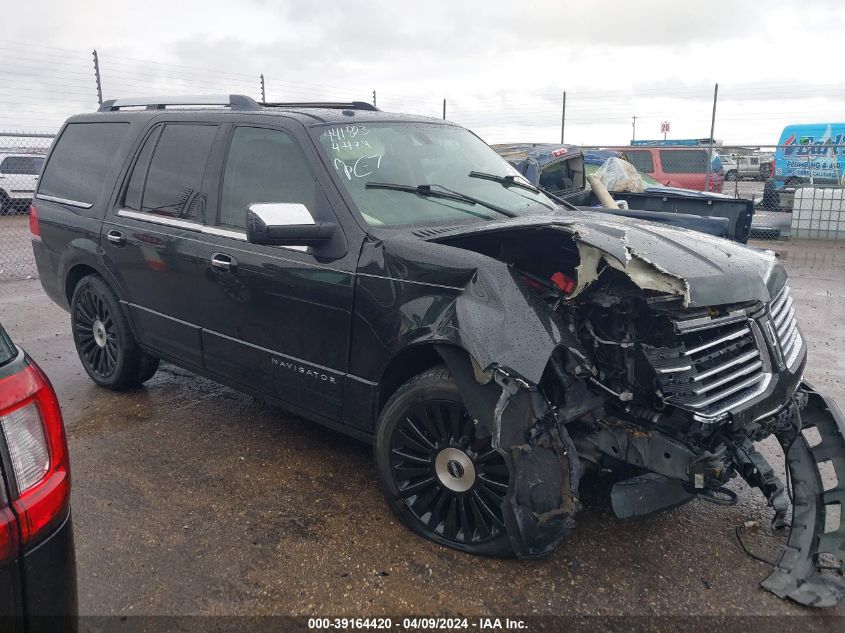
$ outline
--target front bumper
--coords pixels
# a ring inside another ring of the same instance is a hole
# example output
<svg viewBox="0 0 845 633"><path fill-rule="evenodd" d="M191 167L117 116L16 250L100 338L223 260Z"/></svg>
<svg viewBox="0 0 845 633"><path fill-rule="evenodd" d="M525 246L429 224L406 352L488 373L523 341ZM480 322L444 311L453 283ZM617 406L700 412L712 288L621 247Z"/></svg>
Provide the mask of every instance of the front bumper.
<svg viewBox="0 0 845 633"><path fill-rule="evenodd" d="M807 405L799 417L800 431L791 437L783 435L779 437L783 446L793 490L793 516L787 543L774 571L762 582L762 586L781 598L789 598L806 606L833 607L845 596L845 577L842 570L845 563L845 521L843 515L845 504L845 419L834 402L816 391L806 382L800 386L808 395Z"/></svg>

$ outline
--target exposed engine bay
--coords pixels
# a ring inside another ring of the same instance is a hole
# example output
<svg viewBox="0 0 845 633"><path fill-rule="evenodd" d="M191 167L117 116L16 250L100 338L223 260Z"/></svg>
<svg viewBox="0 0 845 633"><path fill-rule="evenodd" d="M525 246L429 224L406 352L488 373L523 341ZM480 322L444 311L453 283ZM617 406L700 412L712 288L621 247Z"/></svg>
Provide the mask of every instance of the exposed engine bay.
<svg viewBox="0 0 845 633"><path fill-rule="evenodd" d="M709 306L703 286L650 260L643 244L633 248L623 235L616 253L584 238L577 227L545 227L541 229L448 236L435 240L488 256L503 264L537 319L526 323L514 346L493 350L483 342L508 320L490 324L489 301L510 302L502 285L483 274L476 275L456 303L456 325L464 351L444 344L437 348L463 392L476 425L489 433L516 475L504 514L515 552L521 556L540 556L552 550L570 532L579 506L578 481L590 468L636 473L614 485L610 499L617 517L627 518L669 509L697 498L723 504L735 503L737 495L724 485L737 476L762 492L773 510L772 529L789 531L788 543L773 573L762 583L766 589L806 605L833 606L845 595L845 526L841 520L845 494L845 421L835 406L801 380L807 356L785 274L771 274L756 288L725 296L733 300ZM792 492L792 517L787 487L754 444L773 435L784 450ZM823 476L823 463L834 475Z"/></svg>

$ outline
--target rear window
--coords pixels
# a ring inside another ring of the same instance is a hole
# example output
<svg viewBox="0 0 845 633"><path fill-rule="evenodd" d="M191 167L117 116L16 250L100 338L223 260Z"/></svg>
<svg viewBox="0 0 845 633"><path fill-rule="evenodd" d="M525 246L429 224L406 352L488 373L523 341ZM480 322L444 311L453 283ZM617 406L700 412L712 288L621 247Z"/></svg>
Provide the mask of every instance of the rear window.
<svg viewBox="0 0 845 633"><path fill-rule="evenodd" d="M580 170L583 165L582 159L574 159L573 160L561 161L542 169L539 176L539 186L543 189L556 193L560 193L583 187L584 177Z"/></svg>
<svg viewBox="0 0 845 633"><path fill-rule="evenodd" d="M651 151L635 150L625 150L624 155L637 169L639 171L646 173L654 173L654 165Z"/></svg>
<svg viewBox="0 0 845 633"><path fill-rule="evenodd" d="M9 362L16 357L17 353L15 348L11 341L1 326L0 327L0 366L1 366ZM0 485L2 485L2 480L0 480Z"/></svg>
<svg viewBox="0 0 845 633"><path fill-rule="evenodd" d="M129 123L110 122L106 123L70 123L61 135L51 155L40 183L38 193L85 204L93 204L99 196L106 174L112 165L121 143L129 130Z"/></svg>
<svg viewBox="0 0 845 633"><path fill-rule="evenodd" d="M38 175L44 163L44 157L18 156L9 156L0 163L0 173L11 175Z"/></svg>
<svg viewBox="0 0 845 633"><path fill-rule="evenodd" d="M702 150L660 150L659 152L662 169L664 173L706 173L708 160L708 155L706 151Z"/></svg>

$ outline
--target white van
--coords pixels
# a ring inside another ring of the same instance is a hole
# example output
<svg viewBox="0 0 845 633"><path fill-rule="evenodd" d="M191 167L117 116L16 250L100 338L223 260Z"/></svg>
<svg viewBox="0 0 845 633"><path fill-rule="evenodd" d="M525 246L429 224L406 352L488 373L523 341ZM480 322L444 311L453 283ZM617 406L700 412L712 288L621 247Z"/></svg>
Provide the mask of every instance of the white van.
<svg viewBox="0 0 845 633"><path fill-rule="evenodd" d="M0 153L0 215L5 215L13 213L23 213L27 212L36 187L39 176L44 165L45 157L40 154L22 154Z"/></svg>

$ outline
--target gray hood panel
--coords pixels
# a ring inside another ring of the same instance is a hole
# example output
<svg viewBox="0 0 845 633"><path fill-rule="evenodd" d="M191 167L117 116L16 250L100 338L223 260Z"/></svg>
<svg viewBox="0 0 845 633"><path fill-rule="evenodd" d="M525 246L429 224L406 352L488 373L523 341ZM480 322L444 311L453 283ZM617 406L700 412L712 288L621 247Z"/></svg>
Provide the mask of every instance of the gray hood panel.
<svg viewBox="0 0 845 633"><path fill-rule="evenodd" d="M448 243L450 238L474 233L520 231L533 227L555 227L572 234L581 248L582 256L589 251L584 246L598 250L607 263L630 274L629 268L642 270L648 268L669 278L678 280L685 289L685 304L694 307L712 306L757 300L766 303L786 281L786 273L773 253L744 246L731 241L689 230L638 220L585 211L574 212L563 211L554 215L535 215L503 221L463 227L440 234L433 241ZM579 278L579 290L592 280ZM589 271L578 271L586 276Z"/></svg>

